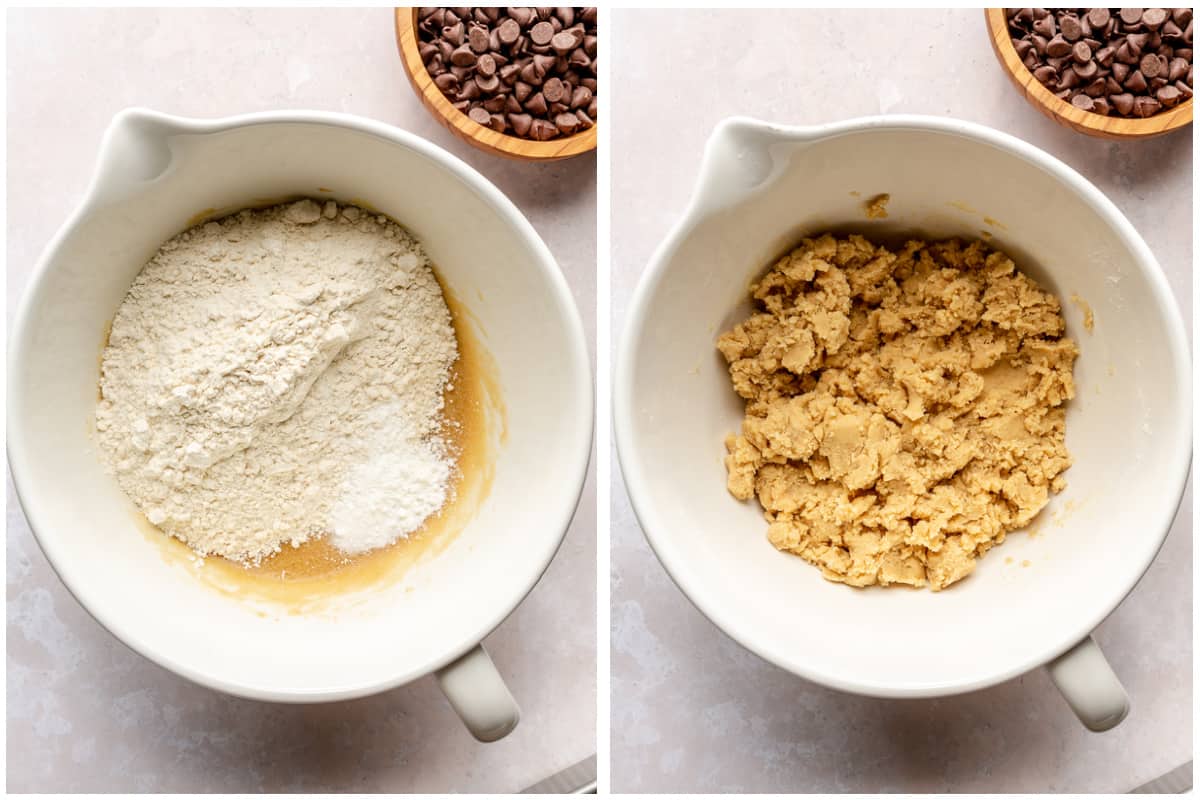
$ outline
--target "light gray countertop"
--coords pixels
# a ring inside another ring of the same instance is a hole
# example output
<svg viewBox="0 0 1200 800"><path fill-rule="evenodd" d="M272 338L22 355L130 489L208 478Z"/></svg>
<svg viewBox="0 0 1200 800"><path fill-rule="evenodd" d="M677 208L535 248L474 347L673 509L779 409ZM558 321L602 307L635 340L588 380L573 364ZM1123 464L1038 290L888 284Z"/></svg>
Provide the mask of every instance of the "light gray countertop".
<svg viewBox="0 0 1200 800"><path fill-rule="evenodd" d="M497 745L480 745L462 727L430 677L374 698L328 705L281 706L236 699L195 686L132 653L94 622L58 581L32 538L9 485L7 516L7 789L16 792L516 791L595 752L595 480L590 475L581 506L558 558L526 601L485 643L521 705L524 717L516 731ZM408 84L397 55L390 8L334 10L25 10L8 12L8 310L10 316L42 249L83 196L105 126L116 111L131 104L202 117L281 108L316 108L364 115L411 130L460 156L496 183L524 211L560 262L595 348L595 156L547 165L508 162L486 155L453 138L426 113Z"/></svg>
<svg viewBox="0 0 1200 800"><path fill-rule="evenodd" d="M1165 546L1139 586L1096 634L1132 698L1132 713L1110 733L1092 734L1079 725L1042 670L985 691L934 701L877 700L838 693L801 680L751 655L715 628L675 588L645 543L614 466L612 553L612 772L615 791L874 792L1124 792L1192 758L1192 520L1190 488ZM692 188L704 142L719 119L741 113L780 123L820 123L880 113L926 113L972 120L1016 135L1065 160L1108 194L1144 236L1164 269L1191 331L1192 142L1190 129L1152 142L1118 143L1081 137L1039 115L1010 85L991 52L981 10L618 12L609 20L613 51L613 332L620 332L629 298L653 250L682 212Z"/></svg>

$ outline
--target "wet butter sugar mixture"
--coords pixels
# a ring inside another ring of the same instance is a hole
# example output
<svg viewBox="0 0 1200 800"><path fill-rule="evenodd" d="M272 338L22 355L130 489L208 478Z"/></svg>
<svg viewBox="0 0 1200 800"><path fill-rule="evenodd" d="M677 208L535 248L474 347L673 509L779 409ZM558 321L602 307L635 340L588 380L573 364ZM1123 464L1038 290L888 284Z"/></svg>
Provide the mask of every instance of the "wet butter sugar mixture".
<svg viewBox="0 0 1200 800"><path fill-rule="evenodd" d="M1067 336L1059 301L1018 270L1011 258L979 241L911 241L893 251L858 236L809 238L777 262L751 291L758 312L719 337L717 347L727 360L734 390L747 402L741 432L727 438L728 491L741 500L757 496L765 513L770 543L819 567L825 578L858 587L899 584L940 590L970 575L980 556L1028 523L1066 483L1062 473L1073 463L1065 445L1065 404L1074 394L1072 370L1079 349Z"/></svg>

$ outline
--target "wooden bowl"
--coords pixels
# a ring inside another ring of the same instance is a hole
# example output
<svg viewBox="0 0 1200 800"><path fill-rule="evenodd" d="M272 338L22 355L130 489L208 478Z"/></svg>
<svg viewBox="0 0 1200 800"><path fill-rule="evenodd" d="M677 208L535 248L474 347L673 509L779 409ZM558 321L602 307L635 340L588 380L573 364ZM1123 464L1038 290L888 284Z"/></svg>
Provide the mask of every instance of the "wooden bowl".
<svg viewBox="0 0 1200 800"><path fill-rule="evenodd" d="M550 161L572 157L595 149L597 144L597 128L595 124L584 130L568 136L546 141L536 141L500 133L477 123L454 107L449 100L433 82L418 51L417 7L396 7L395 12L395 35L405 72L424 105L436 119L458 137L489 153L519 160Z"/></svg>
<svg viewBox="0 0 1200 800"><path fill-rule="evenodd" d="M1135 139L1155 137L1192 123L1193 97L1171 109L1146 118L1129 118L1102 115L1084 111L1057 97L1036 79L1018 56L1012 42L1003 8L986 8L985 14L992 45L998 59L1011 80L1033 106L1055 121L1078 132L1097 137L1113 139Z"/></svg>

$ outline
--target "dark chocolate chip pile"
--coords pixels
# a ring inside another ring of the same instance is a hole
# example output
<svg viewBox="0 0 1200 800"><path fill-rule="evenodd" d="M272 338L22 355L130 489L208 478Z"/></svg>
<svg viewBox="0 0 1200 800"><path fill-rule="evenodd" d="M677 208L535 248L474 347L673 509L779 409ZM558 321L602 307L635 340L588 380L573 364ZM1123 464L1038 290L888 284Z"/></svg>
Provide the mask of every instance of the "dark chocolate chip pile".
<svg viewBox="0 0 1200 800"><path fill-rule="evenodd" d="M1193 93L1193 9L1031 9L1005 9L1012 42L1018 54L1035 78L1060 98L1087 112L1125 117L1148 117L1190 99Z"/></svg>
<svg viewBox="0 0 1200 800"><path fill-rule="evenodd" d="M592 126L597 118L597 13L595 8L499 7L452 8L422 7L418 11L420 55L435 84L457 109L479 124L516 137L542 141L572 134Z"/></svg>

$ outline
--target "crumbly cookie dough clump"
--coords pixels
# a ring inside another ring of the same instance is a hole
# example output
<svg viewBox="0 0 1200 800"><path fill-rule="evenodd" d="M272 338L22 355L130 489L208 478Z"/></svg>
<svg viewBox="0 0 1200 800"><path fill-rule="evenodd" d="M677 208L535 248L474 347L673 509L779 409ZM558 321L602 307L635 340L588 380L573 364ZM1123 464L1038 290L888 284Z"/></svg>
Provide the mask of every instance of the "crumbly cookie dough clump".
<svg viewBox="0 0 1200 800"><path fill-rule="evenodd" d="M1018 270L1010 258L978 241L910 242L893 252L856 235L844 239L826 235L806 241L779 261L750 291L761 310L720 337L717 346L728 362L734 389L747 403L741 433L727 438L728 490L740 500L757 496L764 510L771 544L817 565L827 579L855 586L903 584L940 590L971 574L977 558L1029 522L1065 484L1062 474L1072 463L1065 446L1065 402L1074 396L1072 369L1078 350L1066 331L1059 301Z"/></svg>

